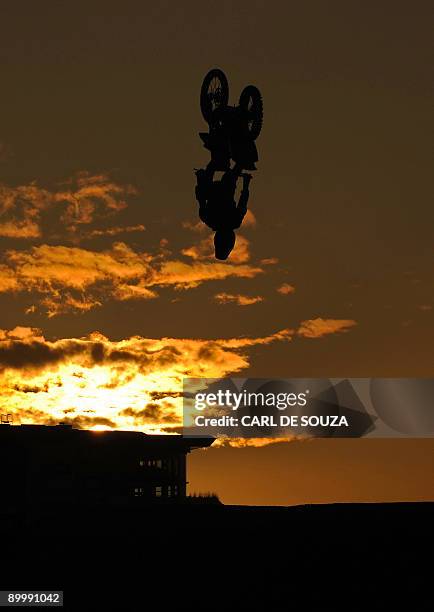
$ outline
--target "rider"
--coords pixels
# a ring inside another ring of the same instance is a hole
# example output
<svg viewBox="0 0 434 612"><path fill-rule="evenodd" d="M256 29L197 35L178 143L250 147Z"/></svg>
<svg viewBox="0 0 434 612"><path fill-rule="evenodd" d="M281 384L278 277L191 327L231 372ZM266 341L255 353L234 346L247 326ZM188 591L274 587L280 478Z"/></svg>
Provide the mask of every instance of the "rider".
<svg viewBox="0 0 434 612"><path fill-rule="evenodd" d="M250 174L242 173L242 168L237 164L225 171L220 181L213 181L215 168L212 160L205 169L196 170L197 183L195 191L199 206L199 215L201 220L215 232L214 241L216 259L226 260L234 247L235 243L235 235L234 230L239 228L247 211L247 206L249 195L249 183L252 177ZM235 201L235 191L239 175L243 180L243 188L237 205Z"/></svg>

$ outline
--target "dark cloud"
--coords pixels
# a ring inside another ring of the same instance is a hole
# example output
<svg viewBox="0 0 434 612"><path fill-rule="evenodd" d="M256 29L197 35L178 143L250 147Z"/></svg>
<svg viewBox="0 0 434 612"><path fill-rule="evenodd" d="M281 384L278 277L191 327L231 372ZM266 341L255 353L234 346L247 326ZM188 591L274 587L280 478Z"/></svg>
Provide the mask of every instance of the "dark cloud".
<svg viewBox="0 0 434 612"><path fill-rule="evenodd" d="M179 423L180 419L176 414L173 409L167 406L163 407L154 403L150 403L143 409L139 410L135 410L132 408L128 408L119 413L123 416L132 417L136 425L137 424L159 424L163 422L166 423Z"/></svg>

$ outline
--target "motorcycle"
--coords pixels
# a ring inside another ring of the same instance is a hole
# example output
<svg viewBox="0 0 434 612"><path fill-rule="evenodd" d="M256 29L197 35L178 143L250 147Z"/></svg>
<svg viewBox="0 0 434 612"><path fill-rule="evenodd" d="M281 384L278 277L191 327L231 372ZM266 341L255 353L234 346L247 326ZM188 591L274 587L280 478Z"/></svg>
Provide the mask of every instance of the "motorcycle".
<svg viewBox="0 0 434 612"><path fill-rule="evenodd" d="M255 141L261 132L263 121L263 103L261 94L258 88L253 85L246 86L241 93L237 106L229 106L229 87L227 77L221 69L213 69L208 72L203 81L200 94L200 106L202 114L209 127L209 131L198 133L204 144L211 153L211 159L215 169L224 171L230 168L230 160L234 161L239 168L249 170L256 170L255 162L259 160Z"/></svg>

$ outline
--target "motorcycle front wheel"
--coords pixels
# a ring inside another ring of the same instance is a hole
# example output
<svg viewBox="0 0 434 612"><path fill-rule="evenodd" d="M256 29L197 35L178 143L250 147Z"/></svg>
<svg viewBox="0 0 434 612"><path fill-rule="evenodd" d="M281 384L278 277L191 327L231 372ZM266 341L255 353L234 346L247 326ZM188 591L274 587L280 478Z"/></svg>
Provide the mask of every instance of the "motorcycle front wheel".
<svg viewBox="0 0 434 612"><path fill-rule="evenodd" d="M219 69L213 69L208 72L203 81L200 94L200 106L203 117L208 123L212 123L212 117L216 109L224 108L228 105L229 95L229 90L227 78L223 71Z"/></svg>

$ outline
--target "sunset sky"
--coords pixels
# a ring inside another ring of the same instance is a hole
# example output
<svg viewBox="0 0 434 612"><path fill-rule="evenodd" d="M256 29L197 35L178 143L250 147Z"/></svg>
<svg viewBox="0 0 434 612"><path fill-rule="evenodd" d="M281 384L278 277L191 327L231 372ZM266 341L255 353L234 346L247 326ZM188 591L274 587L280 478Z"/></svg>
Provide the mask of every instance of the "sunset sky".
<svg viewBox="0 0 434 612"><path fill-rule="evenodd" d="M329 377L432 377L434 336L432 130L432 3L380 2L366 6L355 2L183 2L126 2L17 2L0 7L2 70L0 143L0 412L13 414L16 422L53 424L63 420L84 428L116 428L173 433L180 425L182 376ZM190 490L214 490L228 503L290 504L311 501L433 499L434 440L316 440L246 448L213 448L190 455ZM212 254L212 233L198 221L193 169L208 163L197 132L207 129L198 107L201 79L211 67L221 67L229 78L230 102L235 104L244 85L257 84L264 97L264 128L257 142L260 160L250 188L249 210L229 261L217 263Z"/></svg>

